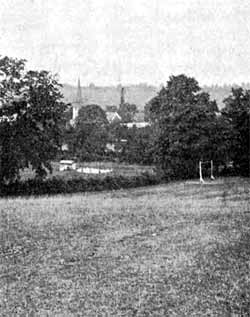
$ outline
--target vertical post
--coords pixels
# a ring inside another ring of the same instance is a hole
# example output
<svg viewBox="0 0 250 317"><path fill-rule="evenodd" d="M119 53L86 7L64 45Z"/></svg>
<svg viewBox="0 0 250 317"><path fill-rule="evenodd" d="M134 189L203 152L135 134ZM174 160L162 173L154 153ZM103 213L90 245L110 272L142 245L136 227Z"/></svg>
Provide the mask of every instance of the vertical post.
<svg viewBox="0 0 250 317"><path fill-rule="evenodd" d="M200 182L203 183L204 183L204 181L202 175L202 161L199 161L199 170Z"/></svg>
<svg viewBox="0 0 250 317"><path fill-rule="evenodd" d="M211 160L211 179L214 180L215 179L213 175L213 160Z"/></svg>

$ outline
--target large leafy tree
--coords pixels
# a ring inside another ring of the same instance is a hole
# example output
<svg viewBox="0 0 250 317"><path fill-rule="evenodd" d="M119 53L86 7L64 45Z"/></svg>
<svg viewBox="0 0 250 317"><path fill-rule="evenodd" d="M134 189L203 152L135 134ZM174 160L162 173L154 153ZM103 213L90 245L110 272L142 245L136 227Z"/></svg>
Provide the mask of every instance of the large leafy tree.
<svg viewBox="0 0 250 317"><path fill-rule="evenodd" d="M152 149L153 137L152 128L149 126L143 128L139 128L135 127L129 128L125 126L118 126L115 132L116 140L116 148L118 155L119 160L125 162L129 163L144 164L153 164L153 154Z"/></svg>
<svg viewBox="0 0 250 317"><path fill-rule="evenodd" d="M103 159L105 152L108 135L108 122L104 110L98 105L93 104L82 107L79 111L75 126L75 130L74 153L79 159L83 161L87 161L98 160Z"/></svg>
<svg viewBox="0 0 250 317"><path fill-rule="evenodd" d="M166 93L166 89L164 86L158 93L158 94L149 101L145 106L144 111L144 115L145 121L152 122L150 123L154 123L160 118L161 112L161 105L164 101L164 97Z"/></svg>
<svg viewBox="0 0 250 317"><path fill-rule="evenodd" d="M182 75L178 76L171 76L166 86L162 88L156 97L152 99L148 106L151 120L155 129L156 136L155 145L155 158L156 162L166 177L175 178L183 178L194 177L197 173L197 168L199 160L218 159L218 146L219 139L218 135L217 106L215 102L210 100L208 94L201 91L197 81L193 78Z"/></svg>
<svg viewBox="0 0 250 317"><path fill-rule="evenodd" d="M21 60L7 57L2 57L0 60L0 162L0 181L5 182L10 182L18 179L20 170L26 167L31 166L36 172L37 176L44 177L47 172L52 170L50 162L56 155L60 147L63 114L67 106L62 100L62 96L60 92L60 85L53 75L46 71L26 71L25 66L25 60Z"/></svg>
<svg viewBox="0 0 250 317"><path fill-rule="evenodd" d="M248 90L245 91L241 88L233 88L230 96L224 100L225 106L222 110L222 117L226 123L228 127L230 127L227 131L227 139L229 143L230 148L229 157L234 161L234 166L238 171L241 175L250 176L250 91Z"/></svg>

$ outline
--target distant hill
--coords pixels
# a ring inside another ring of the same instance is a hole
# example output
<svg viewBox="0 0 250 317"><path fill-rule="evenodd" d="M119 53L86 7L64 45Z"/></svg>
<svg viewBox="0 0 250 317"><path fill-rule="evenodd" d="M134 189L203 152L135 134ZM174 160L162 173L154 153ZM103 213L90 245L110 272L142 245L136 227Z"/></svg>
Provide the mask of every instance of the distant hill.
<svg viewBox="0 0 250 317"><path fill-rule="evenodd" d="M100 105L104 110L107 105L114 105L118 106L120 102L120 96L121 86L111 86L101 87L92 84L88 86L82 87L82 92L83 100L85 104L96 104ZM133 103L137 105L139 111L142 112L146 103L153 97L155 96L160 89L160 87L144 84L139 84L137 85L133 85L125 86L125 98L126 102ZM230 93L233 86L231 85L217 86L219 85L213 85L211 86L204 86L202 90L209 93L212 99L216 99L219 109L220 109L224 106L223 101ZM71 102L75 101L77 88L68 84L64 84L62 90L66 102ZM250 83L246 84L242 84L241 87L244 89L250 89ZM238 85L234 85L235 87Z"/></svg>
<svg viewBox="0 0 250 317"><path fill-rule="evenodd" d="M223 108L224 106L223 100L229 96L233 87L241 87L245 90L249 90L250 88L250 83L244 83L240 85L241 86L235 84L233 85L225 85L221 86L215 85L209 86L205 86L201 89L204 89L202 90L208 92L211 98L212 99L216 100L216 101L218 105L219 109Z"/></svg>
<svg viewBox="0 0 250 317"><path fill-rule="evenodd" d="M114 86L102 87L91 85L86 87L82 87L82 92L83 102L86 104L97 104L104 108L108 105L114 105L119 106L120 100L121 86ZM151 98L155 96L159 88L145 84L141 84L137 85L133 85L125 86L125 102L133 103L137 105L139 111L143 111L145 105ZM65 84L62 89L62 92L67 102L72 102L76 99L76 95L77 89L76 87Z"/></svg>

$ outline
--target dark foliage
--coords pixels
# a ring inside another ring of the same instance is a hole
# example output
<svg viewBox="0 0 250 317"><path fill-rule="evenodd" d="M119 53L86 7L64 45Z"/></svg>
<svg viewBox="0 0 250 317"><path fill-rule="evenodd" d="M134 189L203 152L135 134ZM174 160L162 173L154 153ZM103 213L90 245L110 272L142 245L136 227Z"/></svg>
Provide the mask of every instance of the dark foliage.
<svg viewBox="0 0 250 317"><path fill-rule="evenodd" d="M124 125L117 124L109 127L109 139L111 144L112 142L115 146L115 152L113 152L113 157L115 157L121 162L125 162L130 164L134 164L151 165L153 162L153 157L154 155L152 145L153 147L153 140L154 140L152 127L148 126L142 128L138 128L134 125L131 129Z"/></svg>
<svg viewBox="0 0 250 317"><path fill-rule="evenodd" d="M134 127L129 129L124 127L124 133L123 138L127 142L120 142L119 147L119 160L125 162L132 164L142 164L149 165L153 163L152 142L153 142L152 135L152 131L151 127L139 128Z"/></svg>
<svg viewBox="0 0 250 317"><path fill-rule="evenodd" d="M229 97L225 99L225 107L222 111L222 117L227 125L228 129L225 131L227 135L227 140L230 148L229 157L234 163L234 169L238 171L238 174L245 176L250 176L250 90L244 91L241 87L236 89L232 89L232 93Z"/></svg>
<svg viewBox="0 0 250 317"><path fill-rule="evenodd" d="M141 186L145 186L158 184L162 181L158 176L146 173L136 176L124 177L126 176L110 176L102 177L84 178L64 179L59 177L55 177L48 179L44 180L36 178L23 181L17 181L11 184L7 184L1 185L0 192L0 196L18 196L41 195L48 195L61 194L93 191L114 190L125 188L132 188Z"/></svg>
<svg viewBox="0 0 250 317"><path fill-rule="evenodd" d="M122 122L132 122L134 119L136 113L138 112L137 107L135 104L126 103L122 103L119 108L118 111L118 112L122 119Z"/></svg>
<svg viewBox="0 0 250 317"><path fill-rule="evenodd" d="M193 78L189 78L183 75L172 76L165 87L163 87L156 97L152 99L148 106L149 118L153 125L156 136L154 150L156 163L166 178L172 178L176 179L197 177L198 173L198 162L218 158L218 142L221 142L217 135L220 135L216 112L218 111L216 103L210 100L208 94L201 91L197 81Z"/></svg>
<svg viewBox="0 0 250 317"><path fill-rule="evenodd" d="M61 144L62 129L64 117L63 114L67 106L62 100L62 96L60 92L61 85L57 81L54 76L45 71L25 71L25 61L6 57L0 58L0 73L1 77L0 98L0 182L12 182L19 178L19 171L24 168L30 166L36 171L37 176L44 177L51 168L51 160L55 158Z"/></svg>
<svg viewBox="0 0 250 317"><path fill-rule="evenodd" d="M107 142L108 134L108 123L105 112L100 106L96 105L88 105L81 108L78 115L74 129L73 133L69 134L74 137L72 139L73 151L74 155L81 161L90 161L101 160L104 156Z"/></svg>

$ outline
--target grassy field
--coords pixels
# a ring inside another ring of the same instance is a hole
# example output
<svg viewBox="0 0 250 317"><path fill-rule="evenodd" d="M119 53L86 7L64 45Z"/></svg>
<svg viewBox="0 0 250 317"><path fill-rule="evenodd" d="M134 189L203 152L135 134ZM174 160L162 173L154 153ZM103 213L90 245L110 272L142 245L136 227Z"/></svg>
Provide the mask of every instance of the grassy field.
<svg viewBox="0 0 250 317"><path fill-rule="evenodd" d="M112 172L106 174L112 176L113 175L117 176L120 175L128 177L131 176L136 176L146 172L146 173L153 174L155 173L153 166L141 165L112 162L86 162L82 163L77 163L78 167L91 167L101 169L112 169ZM53 170L52 174L48 174L48 178L55 177L61 177L65 179L79 178L86 177L84 178L93 177L104 177L105 174L101 175L80 173L74 170L64 171L59 171L59 162L53 162L52 164ZM22 170L20 174L22 180L30 179L36 177L34 172L31 168L27 168Z"/></svg>
<svg viewBox="0 0 250 317"><path fill-rule="evenodd" d="M1 259L0 276L0 316L250 316L250 203L249 199L250 183L247 179L231 178L218 180L214 183L199 185L196 181L171 183L166 185L113 192L83 194L53 197L4 199L0 200Z"/></svg>

